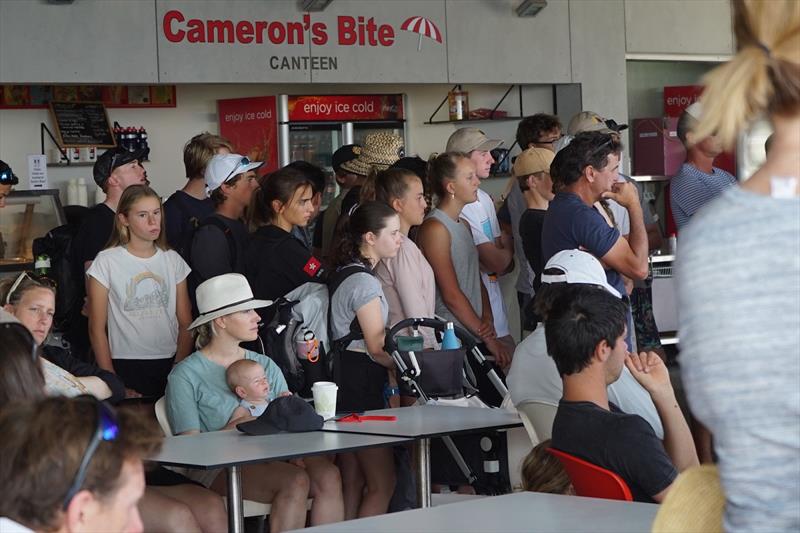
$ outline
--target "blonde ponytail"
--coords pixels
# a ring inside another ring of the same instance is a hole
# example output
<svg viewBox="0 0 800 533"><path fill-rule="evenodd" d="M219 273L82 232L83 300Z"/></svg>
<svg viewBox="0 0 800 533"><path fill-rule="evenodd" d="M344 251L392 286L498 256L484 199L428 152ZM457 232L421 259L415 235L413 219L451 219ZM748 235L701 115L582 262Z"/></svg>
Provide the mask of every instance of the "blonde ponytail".
<svg viewBox="0 0 800 533"><path fill-rule="evenodd" d="M715 134L727 148L733 146L739 133L753 120L765 112L791 115L800 111L800 3L796 0L733 0L734 20L734 30L737 40L738 52L731 61L714 69L703 78L705 89L702 97L703 109L702 117L695 131L696 137L700 139Z"/></svg>
<svg viewBox="0 0 800 533"><path fill-rule="evenodd" d="M195 328L196 337L195 338L195 346L197 350L201 350L210 343L212 339L216 334L213 321L201 325Z"/></svg>

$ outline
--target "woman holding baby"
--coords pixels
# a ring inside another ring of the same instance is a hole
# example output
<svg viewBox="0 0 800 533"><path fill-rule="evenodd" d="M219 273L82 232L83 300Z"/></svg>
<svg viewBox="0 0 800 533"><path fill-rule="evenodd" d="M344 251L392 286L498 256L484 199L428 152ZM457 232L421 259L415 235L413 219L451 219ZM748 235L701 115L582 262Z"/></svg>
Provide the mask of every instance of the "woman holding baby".
<svg viewBox="0 0 800 533"><path fill-rule="evenodd" d="M177 365L169 375L166 393L167 414L174 434L182 435L233 428L237 424L253 417L246 401L255 399L249 395L258 392L258 386L250 394L241 387L230 387L225 373L231 365L242 360L254 361L264 370L252 379L266 378L266 387L260 387L262 395L257 401L266 402L290 391L277 364L262 354L241 348L239 343L256 340L260 318L255 310L272 304L267 300L256 300L244 276L237 274L225 274L207 280L198 287L196 295L200 316L190 325L190 329L197 329L197 350ZM245 498L272 504L270 527L273 532L302 528L306 523L306 504L308 496L314 498L309 520L312 526L344 520L344 511L339 471L326 457L306 457L300 461L248 465L242 469L242 489ZM226 490L224 476L217 476L210 487L222 494Z"/></svg>

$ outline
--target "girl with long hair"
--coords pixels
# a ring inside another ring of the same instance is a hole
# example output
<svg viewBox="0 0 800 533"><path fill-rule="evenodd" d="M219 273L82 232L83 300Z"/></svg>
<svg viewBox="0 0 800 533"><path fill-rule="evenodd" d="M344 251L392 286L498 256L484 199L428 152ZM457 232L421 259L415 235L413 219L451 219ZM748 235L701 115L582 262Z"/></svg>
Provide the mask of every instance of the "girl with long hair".
<svg viewBox="0 0 800 533"><path fill-rule="evenodd" d="M479 181L475 172L475 166L466 154L453 152L440 154L431 160L429 171L431 187L438 200L436 208L431 211L420 229L417 241L422 252L432 267L436 282L436 313L469 331L484 343L493 354L498 347L487 292L481 281L478 255L469 225L459 214L464 206L477 200Z"/></svg>
<svg viewBox="0 0 800 533"><path fill-rule="evenodd" d="M291 233L294 228L307 226L314 212L312 183L304 174L293 168L285 167L260 179L261 184L254 194L249 211L249 223L252 233L245 257L245 273L256 297L273 300L286 294L304 283L311 281L322 281L323 271L321 263L305 245Z"/></svg>
<svg viewBox="0 0 800 533"><path fill-rule="evenodd" d="M699 211L680 233L677 274L681 340L680 358L683 381L693 414L711 431L726 502L722 528L728 531L797 531L800 527L800 485L797 474L800 468L800 288L800 4L795 0L736 0L732 2L738 54L705 76L701 118L694 133L701 139L713 134L729 147L754 118L767 114L775 131L764 164L740 186L730 187Z"/></svg>
<svg viewBox="0 0 800 533"><path fill-rule="evenodd" d="M255 310L270 305L270 301L255 299L245 277L239 274L224 274L205 281L197 290L197 301L200 315L189 327L197 332L197 350L176 366L169 376L166 397L167 413L173 432L179 436L233 428L237 424L250 418L249 413L239 418L231 418L239 406L239 399L230 391L226 379L226 370L232 364L243 359L253 360L263 367L269 383L269 400L288 393L287 384L278 366L265 355L242 348L240 343L256 341L260 316ZM304 528L306 521L306 506L309 495L314 498L310 516L311 526L340 521L343 517L341 478L335 465L324 456L314 456L290 463L276 462L248 465L243 468L242 489L246 498L272 504L270 527L272 532ZM225 491L225 476L217 476L211 483L211 488L221 493Z"/></svg>
<svg viewBox="0 0 800 533"><path fill-rule="evenodd" d="M339 353L335 373L338 388L338 409L345 411L360 411L385 408L384 390L393 377L394 365L390 355L383 350L389 308L380 282L372 272L381 260L395 257L400 247L402 236L400 219L396 212L386 204L372 201L361 204L353 212L345 224L338 247L333 251L331 281L339 278L340 282L331 295L330 338L336 340L347 337L355 320L363 335L363 340L354 340ZM395 472L392 448L375 448L348 454L340 454L339 461L345 488L345 514L347 518L371 516L386 512L395 487ZM365 480L365 490L353 490L361 479ZM357 270L342 279L344 268Z"/></svg>
<svg viewBox="0 0 800 533"><path fill-rule="evenodd" d="M389 307L389 325L411 317L435 317L435 280L432 268L417 246L408 236L411 228L422 224L427 206L422 180L417 174L409 170L398 168L391 168L376 173L362 188L362 201L372 199L388 205L398 214L400 222L401 244L396 256L383 259L376 264L374 271L381 282ZM421 331L426 348L433 348L437 345L433 332L423 327Z"/></svg>
<svg viewBox="0 0 800 533"><path fill-rule="evenodd" d="M99 367L120 376L126 387L144 395L157 398L163 395L168 375L174 359L181 361L191 350L191 336L187 328L192 318L186 282L190 269L178 253L167 248L161 200L157 193L145 185L132 185L124 191L118 205L114 230L106 248L98 254L88 271L89 330L92 347Z"/></svg>

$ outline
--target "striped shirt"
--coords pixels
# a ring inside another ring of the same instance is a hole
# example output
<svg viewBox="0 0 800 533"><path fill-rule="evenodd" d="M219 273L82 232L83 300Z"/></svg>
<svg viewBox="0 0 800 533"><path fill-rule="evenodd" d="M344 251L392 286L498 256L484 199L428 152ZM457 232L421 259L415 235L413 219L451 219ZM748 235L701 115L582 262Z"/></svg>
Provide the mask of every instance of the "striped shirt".
<svg viewBox="0 0 800 533"><path fill-rule="evenodd" d="M733 187L711 202L683 232L676 262L679 307L680 361L683 381L693 414L713 433L721 481L726 495L725 531L800 531L800 198L776 199Z"/></svg>
<svg viewBox="0 0 800 533"><path fill-rule="evenodd" d="M696 211L715 198L727 188L737 183L736 178L724 170L714 167L711 174L705 173L688 163L684 163L676 175L671 178L670 185L670 199L673 218L679 230L687 224Z"/></svg>

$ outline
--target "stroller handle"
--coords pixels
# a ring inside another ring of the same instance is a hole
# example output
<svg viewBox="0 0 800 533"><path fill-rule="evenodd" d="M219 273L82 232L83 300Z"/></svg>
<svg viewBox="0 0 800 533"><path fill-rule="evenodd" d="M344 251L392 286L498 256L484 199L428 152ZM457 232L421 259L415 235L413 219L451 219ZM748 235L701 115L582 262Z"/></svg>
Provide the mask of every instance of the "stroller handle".
<svg viewBox="0 0 800 533"><path fill-rule="evenodd" d="M385 338L385 349L387 353L391 353L397 349L396 336L401 330L411 327L428 327L440 332L445 332L447 321L431 318L408 318L398 322L393 326L389 330ZM462 343L462 347L469 351L474 348L477 344L474 336L465 329L454 323L454 332L456 336Z"/></svg>

